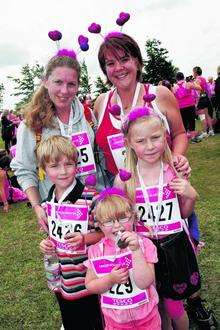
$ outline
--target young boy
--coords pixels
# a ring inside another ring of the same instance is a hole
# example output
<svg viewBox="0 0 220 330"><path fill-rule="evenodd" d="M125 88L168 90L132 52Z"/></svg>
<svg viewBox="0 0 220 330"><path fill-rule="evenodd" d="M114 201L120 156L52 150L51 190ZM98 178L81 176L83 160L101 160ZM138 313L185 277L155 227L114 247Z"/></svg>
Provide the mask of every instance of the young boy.
<svg viewBox="0 0 220 330"><path fill-rule="evenodd" d="M74 324L81 324L82 329L102 329L101 319L98 299L98 295L90 295L85 286L85 279L86 269L83 263L87 258L86 253L79 253L81 247L85 244L93 244L100 240L101 234L91 228L89 233L81 233L81 224L75 225L74 231L70 220L63 224L61 218L66 213L66 221L71 219L75 220L73 215L76 211L76 220L78 214L83 214L88 208L88 204L94 194L94 191L90 191L76 178L77 154L77 150L71 143L69 139L62 136L52 136L42 141L37 150L37 156L39 165L47 174L53 185L49 192L47 200L47 211L49 227L49 236L41 241L40 246L41 251L46 255L56 254L59 261L61 286L59 292L55 292L60 307L64 329L69 330L74 328ZM67 210L60 214L62 208ZM67 214L68 208L73 211Z"/></svg>

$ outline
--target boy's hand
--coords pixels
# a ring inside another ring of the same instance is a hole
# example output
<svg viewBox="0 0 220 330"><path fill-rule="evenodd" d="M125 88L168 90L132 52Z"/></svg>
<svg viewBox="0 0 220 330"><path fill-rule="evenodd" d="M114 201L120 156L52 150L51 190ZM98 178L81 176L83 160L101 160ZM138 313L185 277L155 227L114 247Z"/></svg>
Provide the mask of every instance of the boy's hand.
<svg viewBox="0 0 220 330"><path fill-rule="evenodd" d="M114 267L109 275L111 281L113 285L116 284L123 284L127 282L128 281L129 273L127 269L123 268L122 269L120 265L118 265Z"/></svg>
<svg viewBox="0 0 220 330"><path fill-rule="evenodd" d="M45 254L51 255L52 253L52 255L56 253L55 245L54 244L49 238L49 237L47 238L42 240L39 245L40 247L41 252Z"/></svg>
<svg viewBox="0 0 220 330"><path fill-rule="evenodd" d="M75 233L69 233L65 235L65 239L68 244L73 250L78 247L82 245L84 242L84 235L82 233L78 232L73 232Z"/></svg>

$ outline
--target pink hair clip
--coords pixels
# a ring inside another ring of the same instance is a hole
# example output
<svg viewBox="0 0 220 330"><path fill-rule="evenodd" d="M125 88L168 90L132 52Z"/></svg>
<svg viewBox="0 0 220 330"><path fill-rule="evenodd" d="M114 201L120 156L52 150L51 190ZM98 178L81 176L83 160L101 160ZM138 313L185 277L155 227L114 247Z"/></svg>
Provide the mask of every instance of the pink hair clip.
<svg viewBox="0 0 220 330"><path fill-rule="evenodd" d="M124 191L120 189L115 187L110 187L112 188L107 188L100 193L97 199L98 201L102 201L106 198L113 195L117 196L126 197L126 195Z"/></svg>

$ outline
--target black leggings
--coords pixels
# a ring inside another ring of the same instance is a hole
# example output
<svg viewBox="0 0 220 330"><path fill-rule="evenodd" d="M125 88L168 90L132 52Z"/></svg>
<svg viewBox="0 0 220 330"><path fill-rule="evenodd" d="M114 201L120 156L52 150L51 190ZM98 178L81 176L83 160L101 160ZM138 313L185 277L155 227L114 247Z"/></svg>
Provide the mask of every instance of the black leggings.
<svg viewBox="0 0 220 330"><path fill-rule="evenodd" d="M94 295L87 296L80 299L74 300L72 301L63 299L59 294L56 294L60 309L62 318L63 325L66 330L74 330L78 329L93 330L103 330L102 319L99 303L98 296Z"/></svg>
<svg viewBox="0 0 220 330"><path fill-rule="evenodd" d="M196 116L195 111L195 106L191 106L184 108L180 109L180 111L183 123L186 131L195 131L195 120Z"/></svg>

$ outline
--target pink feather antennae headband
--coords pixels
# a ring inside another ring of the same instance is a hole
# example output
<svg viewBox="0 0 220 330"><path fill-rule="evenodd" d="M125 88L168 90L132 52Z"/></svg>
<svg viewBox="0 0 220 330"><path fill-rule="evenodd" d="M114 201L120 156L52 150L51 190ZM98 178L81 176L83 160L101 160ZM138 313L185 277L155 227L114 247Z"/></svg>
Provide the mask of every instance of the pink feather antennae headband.
<svg viewBox="0 0 220 330"><path fill-rule="evenodd" d="M123 133L126 134L127 134L129 126L130 123L135 121L140 118L145 117L149 117L149 116L153 117L157 117L161 120L163 119L149 107L145 106L143 107L133 108L135 109L131 110L130 112L126 117L126 118L123 123L121 128Z"/></svg>
<svg viewBox="0 0 220 330"><path fill-rule="evenodd" d="M89 25L88 30L89 32L94 34L98 34L105 40L109 38L118 37L123 35L123 33L119 31L112 31L108 33L104 36L101 33L101 25L94 22L93 23ZM116 20L116 24L122 28L120 29L122 32L123 25L130 19L130 15L129 13L121 12L120 13L117 19Z"/></svg>
<svg viewBox="0 0 220 330"><path fill-rule="evenodd" d="M62 34L61 32L57 30L52 30L54 31L49 31L48 34L49 38L55 42L57 47L57 52L55 56L66 56L71 58L76 59L77 55L82 51L84 52L88 50L89 48L89 40L86 36L82 35L79 35L78 40L79 47L77 51L76 52L72 49L65 49L67 48L60 49L60 41L62 38Z"/></svg>
<svg viewBox="0 0 220 330"><path fill-rule="evenodd" d="M124 191L120 189L115 187L110 187L112 188L107 188L102 191L99 195L97 199L97 201L102 201L106 198L112 196L120 196L126 198L126 195Z"/></svg>

